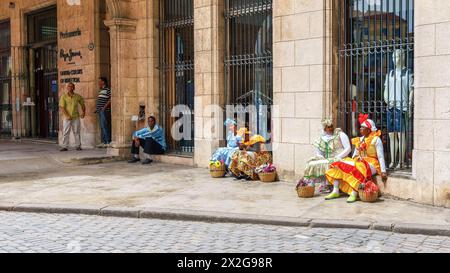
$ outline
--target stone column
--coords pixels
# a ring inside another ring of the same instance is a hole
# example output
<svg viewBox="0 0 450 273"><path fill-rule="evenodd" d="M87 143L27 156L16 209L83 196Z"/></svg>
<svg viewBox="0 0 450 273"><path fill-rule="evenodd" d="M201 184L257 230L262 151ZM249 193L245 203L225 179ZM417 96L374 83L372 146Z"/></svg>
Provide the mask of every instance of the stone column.
<svg viewBox="0 0 450 273"><path fill-rule="evenodd" d="M450 171L448 167L450 160L450 79L449 75L450 71L450 7L448 1L444 0L427 1L423 0L415 0L415 7L415 110L415 119L413 169L417 182L417 186L415 199L438 206L450 207Z"/></svg>
<svg viewBox="0 0 450 273"><path fill-rule="evenodd" d="M325 32L326 1L312 1L274 0L274 104L278 111L274 111L274 162L278 168L281 178L291 180L299 178L302 174L308 158L314 155L314 149L312 144L319 134L321 129L321 119L330 112L325 99L326 90L325 73L330 68L326 66L330 57L325 54L327 36Z"/></svg>
<svg viewBox="0 0 450 273"><path fill-rule="evenodd" d="M219 105L223 106L224 100L224 20L223 14L224 6L224 1L220 0L214 0L210 1L194 1L194 22L195 56L195 146L194 161L196 165L201 167L208 166L209 159L214 150L219 147L220 139L215 138L223 127L221 113L207 110L213 105Z"/></svg>
<svg viewBox="0 0 450 273"><path fill-rule="evenodd" d="M113 139L112 148L107 153L118 156L125 156L128 152L130 145L132 132L137 129L130 118L139 111L139 104L137 96L136 72L136 51L135 40L137 20L120 18L116 18L111 20L105 21L105 25L109 27L111 43L110 42L111 58L111 77L112 99L112 135Z"/></svg>

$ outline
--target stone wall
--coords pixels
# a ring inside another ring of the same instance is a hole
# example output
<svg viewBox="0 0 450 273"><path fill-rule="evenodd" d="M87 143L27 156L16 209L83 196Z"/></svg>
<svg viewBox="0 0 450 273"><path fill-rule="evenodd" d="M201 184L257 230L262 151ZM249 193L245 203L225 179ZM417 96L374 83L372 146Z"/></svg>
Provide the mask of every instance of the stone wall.
<svg viewBox="0 0 450 273"><path fill-rule="evenodd" d="M224 76L223 72L224 62L224 18L223 14L224 10L224 1L220 0L194 0L194 30L195 50L195 148L194 161L197 166L204 167L208 166L209 159L214 150L219 147L219 140L216 135L223 126L220 111L215 112L211 105L223 105L224 101Z"/></svg>
<svg viewBox="0 0 450 273"><path fill-rule="evenodd" d="M327 7L323 1L275 0L273 9L274 21L274 103L278 108L274 117L274 163L278 166L282 177L289 180L295 179L302 175L306 161L315 152L312 144L320 132L321 128L321 120L326 112L326 86L324 78L327 70L326 66L329 55L325 55L326 34L324 25Z"/></svg>
<svg viewBox="0 0 450 273"><path fill-rule="evenodd" d="M434 205L450 207L450 171L448 167L450 163L450 67L450 6L448 1L444 0L429 1L425 0L415 0L415 15L415 138L414 169L417 185L416 192L420 192L421 201Z"/></svg>
<svg viewBox="0 0 450 273"><path fill-rule="evenodd" d="M157 24L158 20L158 1L137 0L133 1L112 1L107 1L109 12L109 18L105 22L109 29L111 37L111 52L112 86L113 94L112 98L113 124L113 148L107 152L116 155L127 155L130 145L132 132L146 124L145 120L138 122L133 122L132 117L138 115L140 106L145 106L146 116L153 115L159 117L158 109L159 103L159 53Z"/></svg>

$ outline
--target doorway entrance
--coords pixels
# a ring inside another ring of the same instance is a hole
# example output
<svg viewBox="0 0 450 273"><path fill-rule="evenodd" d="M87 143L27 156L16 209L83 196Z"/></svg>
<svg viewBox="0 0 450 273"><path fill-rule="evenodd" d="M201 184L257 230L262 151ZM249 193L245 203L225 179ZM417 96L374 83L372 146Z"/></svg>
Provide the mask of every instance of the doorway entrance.
<svg viewBox="0 0 450 273"><path fill-rule="evenodd" d="M31 115L31 137L37 138L54 139L58 139L59 123L59 114L58 75L57 22L57 13L56 6L28 15L27 19L28 23L28 32L30 67L30 73L33 75L30 78L30 97L28 101L33 103L30 113Z"/></svg>

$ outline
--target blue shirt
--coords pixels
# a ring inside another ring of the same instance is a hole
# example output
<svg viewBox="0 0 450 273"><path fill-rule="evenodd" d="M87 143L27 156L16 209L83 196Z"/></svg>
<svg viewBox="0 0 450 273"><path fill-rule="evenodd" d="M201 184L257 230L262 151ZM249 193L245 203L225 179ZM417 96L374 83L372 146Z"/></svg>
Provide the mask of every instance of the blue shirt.
<svg viewBox="0 0 450 273"><path fill-rule="evenodd" d="M167 146L165 137L164 132L157 124L152 130L148 127L142 129L133 133L133 138L146 139L151 138L161 145L165 151L167 150Z"/></svg>

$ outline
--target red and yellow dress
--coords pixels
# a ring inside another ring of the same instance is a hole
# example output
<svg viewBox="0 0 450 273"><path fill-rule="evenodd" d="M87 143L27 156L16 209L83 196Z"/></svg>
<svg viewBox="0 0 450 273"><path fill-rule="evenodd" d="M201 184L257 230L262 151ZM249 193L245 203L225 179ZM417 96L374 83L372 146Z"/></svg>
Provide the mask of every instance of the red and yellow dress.
<svg viewBox="0 0 450 273"><path fill-rule="evenodd" d="M340 181L339 186L341 191L350 194L354 191L358 191L361 183L371 180L373 175L380 174L385 171L385 164L382 143L380 138L381 134L381 131L377 131L371 133L368 137L356 138L352 139L352 143L356 148L353 158L346 158L339 162L334 162L326 173L326 177L330 184L334 184L334 181Z"/></svg>

